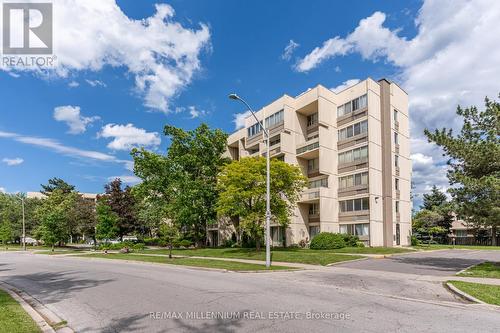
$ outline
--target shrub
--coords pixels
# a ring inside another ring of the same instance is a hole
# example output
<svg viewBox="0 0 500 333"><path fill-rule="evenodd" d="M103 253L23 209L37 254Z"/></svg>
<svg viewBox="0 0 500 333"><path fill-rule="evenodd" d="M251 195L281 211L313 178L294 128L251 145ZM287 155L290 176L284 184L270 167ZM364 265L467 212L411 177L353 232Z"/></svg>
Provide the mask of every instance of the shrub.
<svg viewBox="0 0 500 333"><path fill-rule="evenodd" d="M137 243L135 244L134 244L132 248L133 248L134 251L141 251L145 249L145 244L143 243Z"/></svg>
<svg viewBox="0 0 500 333"><path fill-rule="evenodd" d="M420 244L420 242L417 238L416 236L411 236L411 244L412 246L416 246Z"/></svg>
<svg viewBox="0 0 500 333"><path fill-rule="evenodd" d="M232 238L224 240L223 244L222 246L226 248L234 247L232 246L237 243L231 239Z"/></svg>
<svg viewBox="0 0 500 333"><path fill-rule="evenodd" d="M346 246L344 239L344 235L340 234L324 232L321 232L314 237L311 242L310 247L311 249L320 250L338 249Z"/></svg>
<svg viewBox="0 0 500 333"><path fill-rule="evenodd" d="M144 238L143 241L144 244L148 246L160 246L161 239L157 238Z"/></svg>
<svg viewBox="0 0 500 333"><path fill-rule="evenodd" d="M179 242L179 246L183 247L187 247L186 248L191 246L192 244L192 242L191 241L187 239L184 239Z"/></svg>
<svg viewBox="0 0 500 333"><path fill-rule="evenodd" d="M347 234L343 234L343 238L345 243L347 247L357 247L359 242L359 240L358 236Z"/></svg>
<svg viewBox="0 0 500 333"><path fill-rule="evenodd" d="M362 242L357 242L357 245L355 246L360 247L362 248L365 247L365 244Z"/></svg>

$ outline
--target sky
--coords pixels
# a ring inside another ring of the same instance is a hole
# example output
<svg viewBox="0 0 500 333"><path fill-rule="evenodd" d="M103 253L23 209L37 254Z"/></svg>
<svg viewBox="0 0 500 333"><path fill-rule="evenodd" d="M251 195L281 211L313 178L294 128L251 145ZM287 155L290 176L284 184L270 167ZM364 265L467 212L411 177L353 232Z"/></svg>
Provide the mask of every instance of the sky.
<svg viewBox="0 0 500 333"><path fill-rule="evenodd" d="M61 177L82 192L102 192L104 183L117 177L129 184L137 183L129 150L134 147L143 147L163 154L170 143L162 133L165 123L191 130L203 122L231 133L240 124L245 108L226 97L235 91L257 109L286 94L293 96L319 84L332 89L353 84L368 77L376 80L385 77L395 82L408 92L410 101L411 143L415 205L420 203L422 194L435 184L443 190L447 188L446 159L438 148L427 142L423 134L423 128L458 127L461 120L455 115L456 105L483 107L484 96L497 97L500 90L500 42L500 2L495 0L383 1L220 1L170 1L54 0L54 54L57 58L54 68L39 70L31 68L0 66L0 191L12 193L38 190L51 177Z"/></svg>

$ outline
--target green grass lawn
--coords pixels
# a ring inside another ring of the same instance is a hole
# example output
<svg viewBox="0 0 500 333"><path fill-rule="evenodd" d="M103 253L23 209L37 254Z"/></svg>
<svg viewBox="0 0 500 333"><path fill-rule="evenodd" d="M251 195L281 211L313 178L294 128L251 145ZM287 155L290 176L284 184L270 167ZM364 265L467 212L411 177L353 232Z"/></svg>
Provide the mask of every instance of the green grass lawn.
<svg viewBox="0 0 500 333"><path fill-rule="evenodd" d="M500 305L500 286L496 285L491 285L458 281L447 281L457 288L466 293L484 302L495 305Z"/></svg>
<svg viewBox="0 0 500 333"><path fill-rule="evenodd" d="M479 264L470 268L459 274L461 276L473 277L488 278L500 278L500 262L485 262L480 264Z"/></svg>
<svg viewBox="0 0 500 333"><path fill-rule="evenodd" d="M428 250L449 249L459 249L480 250L500 250L500 246L484 246L462 245L458 245L452 246L454 245L434 244L428 245L424 244L416 246L413 246L413 248L421 250Z"/></svg>
<svg viewBox="0 0 500 333"><path fill-rule="evenodd" d="M8 246L8 249L5 248L5 246L0 246L0 251L19 251L23 250L22 246L17 244L13 244ZM42 250L49 250L52 248L45 246L27 246L27 251Z"/></svg>
<svg viewBox="0 0 500 333"><path fill-rule="evenodd" d="M297 249L274 249L272 252L272 260L278 262L287 262L320 265L326 265L332 263L357 259L362 258L362 256L355 256L336 253L332 251ZM265 260L265 249L258 252L254 249L240 248L206 248L200 249L173 250L173 254L187 256L210 257L247 259L260 260ZM158 254L168 254L168 249L154 249L150 250L144 250L143 253Z"/></svg>
<svg viewBox="0 0 500 333"><path fill-rule="evenodd" d="M27 333L42 332L37 325L32 319L24 310L17 301L13 299L10 295L2 290L0 290L0 332L17 333Z"/></svg>
<svg viewBox="0 0 500 333"><path fill-rule="evenodd" d="M265 265L248 263L244 263L227 261L207 259L183 258L175 258L169 259L168 257L150 256L145 256L130 254L119 254L111 253L109 254L95 254L79 255L79 257L113 259L124 260L128 260L157 263L188 266L209 268L224 269L235 271L246 271L267 270ZM294 269L291 267L281 266L272 265L270 270Z"/></svg>

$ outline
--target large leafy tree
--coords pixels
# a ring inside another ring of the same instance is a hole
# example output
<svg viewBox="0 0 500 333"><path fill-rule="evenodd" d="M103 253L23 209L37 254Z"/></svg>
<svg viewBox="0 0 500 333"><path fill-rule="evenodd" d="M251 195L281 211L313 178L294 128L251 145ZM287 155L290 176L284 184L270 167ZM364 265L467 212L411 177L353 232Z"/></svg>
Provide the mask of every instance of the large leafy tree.
<svg viewBox="0 0 500 333"><path fill-rule="evenodd" d="M216 222L217 214L215 207L218 195L217 188L217 175L221 168L228 160L221 157L226 148L227 135L223 131L210 129L207 124L201 124L197 129L187 131L171 126L165 126L164 133L170 138L171 144L165 156L142 150L133 149L132 154L135 163L134 173L144 181L137 188L150 201L155 201L155 207L164 206L166 210L159 210L183 231L185 237L191 238L198 245L203 244L206 236L206 226Z"/></svg>
<svg viewBox="0 0 500 333"><path fill-rule="evenodd" d="M263 238L266 208L266 159L262 157L244 158L238 161L234 161L224 167L218 178L218 189L220 193L217 205L218 215L230 218L239 217L239 226L244 232L255 240L258 249ZM290 218L302 191L305 187L307 179L303 176L299 167L272 158L270 167L271 171L271 204L272 220L285 228L289 225Z"/></svg>
<svg viewBox="0 0 500 333"><path fill-rule="evenodd" d="M78 195L75 200L75 203L72 209L71 215L74 222L72 225L73 230L72 228L71 232L76 235L86 236L84 237L93 239L95 245L96 238L95 237L95 230L97 221L96 218L96 204L93 200L85 199L82 195Z"/></svg>
<svg viewBox="0 0 500 333"><path fill-rule="evenodd" d="M114 238L118 235L120 230L118 225L119 221L119 217L104 200L99 200L96 206L96 217L97 222L96 227L95 237L100 240L104 240L108 241Z"/></svg>
<svg viewBox="0 0 500 333"><path fill-rule="evenodd" d="M118 219L117 226L118 230L117 235L122 239L124 235L136 232L138 228L138 220L136 214L136 201L132 191L131 187L127 186L122 189L122 184L121 179L117 178L105 185L105 194L98 198L105 204L117 215Z"/></svg>
<svg viewBox="0 0 500 333"><path fill-rule="evenodd" d="M440 130L437 129L433 131L424 130L430 142L434 142L444 150L445 155L449 157L449 165L448 178L452 186L450 190L461 216L469 222L482 227L491 227L493 235L496 235L497 229L500 225L500 104L496 101L486 98L484 111L480 111L474 106L467 108L457 107L457 114L463 118L464 122L458 135L454 135L453 130L444 128ZM496 237L493 237L493 244L496 245Z"/></svg>
<svg viewBox="0 0 500 333"><path fill-rule="evenodd" d="M12 239L12 228L10 222L11 221L5 220L4 221L0 223L0 240L5 247L8 248L8 244Z"/></svg>
<svg viewBox="0 0 500 333"><path fill-rule="evenodd" d="M66 241L69 237L71 228L69 226L72 217L71 213L77 199L78 195L76 192L66 193L62 190L56 188L40 205L37 210L37 216L40 222L36 232L37 238L42 239L45 244L51 246L53 251L55 245Z"/></svg>
<svg viewBox="0 0 500 333"><path fill-rule="evenodd" d="M24 196L23 194L16 194L0 193L0 221L7 221L11 227L12 233L12 238L17 241L19 241L22 235L22 200ZM38 199L30 199L24 198L25 208L25 219L26 235L32 235L33 231L38 226L38 220L35 215L35 211L42 201Z"/></svg>

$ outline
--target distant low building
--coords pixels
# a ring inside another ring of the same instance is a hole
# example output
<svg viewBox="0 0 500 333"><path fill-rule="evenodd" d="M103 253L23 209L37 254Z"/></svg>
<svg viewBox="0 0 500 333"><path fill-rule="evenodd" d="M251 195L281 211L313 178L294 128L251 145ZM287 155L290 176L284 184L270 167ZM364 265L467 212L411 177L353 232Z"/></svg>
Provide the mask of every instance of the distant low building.
<svg viewBox="0 0 500 333"><path fill-rule="evenodd" d="M27 192L27 198L38 199L42 199L46 198L46 195L40 192ZM78 193L85 199L91 201L96 202L98 194L92 193Z"/></svg>

